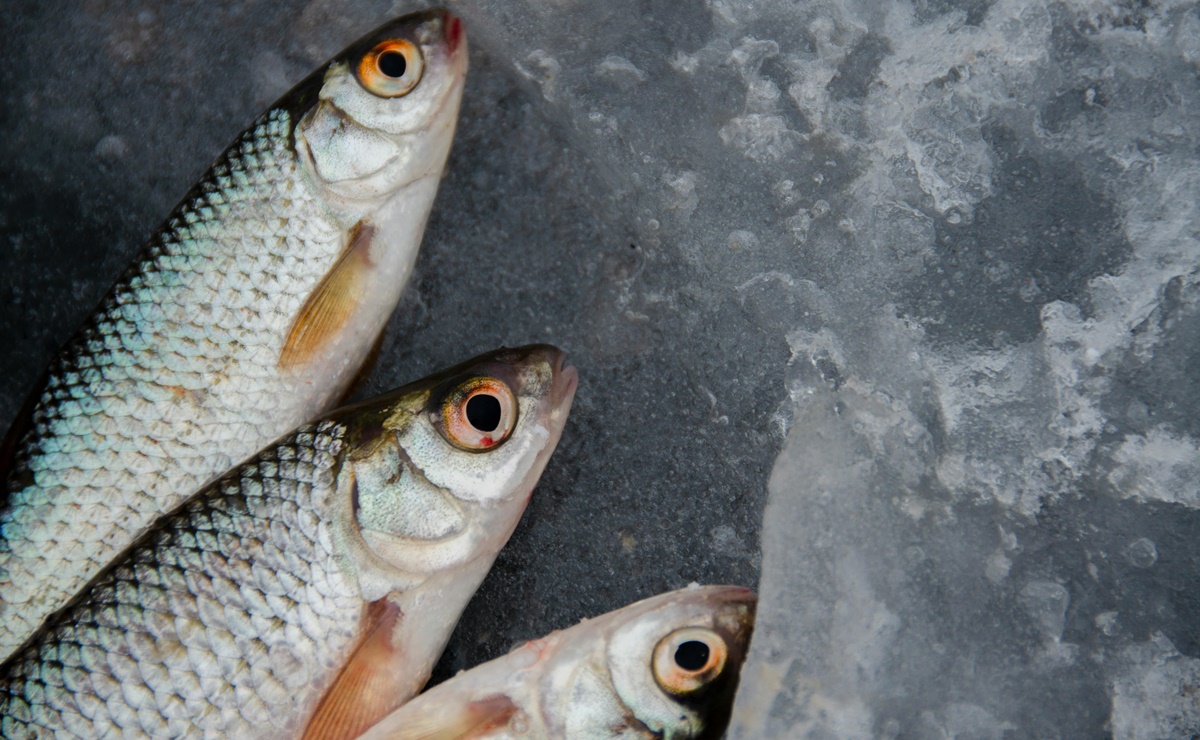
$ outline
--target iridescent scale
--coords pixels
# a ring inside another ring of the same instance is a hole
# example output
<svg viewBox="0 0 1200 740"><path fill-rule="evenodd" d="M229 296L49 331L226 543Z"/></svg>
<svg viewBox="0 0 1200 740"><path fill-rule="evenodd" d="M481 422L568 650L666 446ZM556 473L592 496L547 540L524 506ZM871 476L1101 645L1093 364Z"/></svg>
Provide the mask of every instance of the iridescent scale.
<svg viewBox="0 0 1200 740"><path fill-rule="evenodd" d="M333 559L329 526L344 427L332 421L300 429L209 487L177 511L163 518L67 609L51 618L37 636L0 667L0 735L9 739L51 735L198 737L202 736L267 738L294 735L306 719L300 707L312 706L356 642L363 605L355 580L346 577Z"/></svg>
<svg viewBox="0 0 1200 740"><path fill-rule="evenodd" d="M277 108L264 115L218 160L85 325L55 359L17 452L0 520L0 660L21 644L38 625L156 518L211 479L337 400L319 378L295 377L277 364L293 318L343 250L343 230L328 217L328 208L306 183L293 150L290 114Z"/></svg>

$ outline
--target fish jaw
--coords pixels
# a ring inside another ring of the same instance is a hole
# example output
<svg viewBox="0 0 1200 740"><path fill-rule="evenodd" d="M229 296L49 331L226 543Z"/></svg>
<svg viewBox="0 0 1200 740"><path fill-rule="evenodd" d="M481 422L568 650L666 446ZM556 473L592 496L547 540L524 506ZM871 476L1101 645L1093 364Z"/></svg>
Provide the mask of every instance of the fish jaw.
<svg viewBox="0 0 1200 740"><path fill-rule="evenodd" d="M552 435L521 483L512 490L514 494L480 510L474 532L477 556L454 569L443 571L430 578L419 587L403 592L397 600L402 610L408 612L429 611L435 618L402 623L396 635L397 642L406 646L413 677L402 692L397 693L389 710L401 705L417 695L424 686L452 633L445 625L456 625L462 613L489 571L500 551L510 538L527 506L537 482L561 436L578 382L578 374L573 366L563 367L560 357L548 422Z"/></svg>
<svg viewBox="0 0 1200 740"><path fill-rule="evenodd" d="M585 668L577 678L579 685L566 692L562 683L543 683L543 697L554 697L542 705L543 720L561 722L562 733L569 737L602 721L626 725L649 736L677 738L720 738L728 718L754 620L756 597L750 589L738 586L693 586L646 599L610 614L592 628L603 636L603 661L589 661L590 666L603 665L604 669ZM673 695L666 690L652 663L669 636L689 629L717 636L725 647L724 668L711 683L693 695ZM611 696L608 713L614 705L623 709L620 716L607 716L579 703L571 694L581 690L596 696ZM561 651L568 655L572 647Z"/></svg>
<svg viewBox="0 0 1200 740"><path fill-rule="evenodd" d="M280 365L298 380L315 375L335 378L321 400L324 408L343 396L357 375L359 362L376 342L409 279L453 142L467 69L467 44L460 20L448 11L437 10L418 14L386 25L368 35L329 67L316 104L295 127L295 146L302 176L312 189L321 193L332 218L353 234L368 236L360 243L351 242L334 272L345 281L335 293L341 307L338 311L298 316L290 334L312 328L317 347L281 356ZM414 92L397 100L379 100L365 93L348 68L362 48L396 33L417 39L425 50L427 72ZM427 111L423 116L407 115L417 111Z"/></svg>
<svg viewBox="0 0 1200 740"><path fill-rule="evenodd" d="M406 647L408 659L412 662L412 679L404 691L395 696L391 708L399 707L418 693L426 682L451 635L445 626L456 624L503 547L511 537L562 434L578 383L578 373L561 352L554 355L554 380L545 414L545 424L550 430L550 437L519 484L512 488L512 494L480 507L473 528L476 556L459 566L436 574L420 586L400 594L397 600L404 612L429 611L435 618L401 624L396 639Z"/></svg>

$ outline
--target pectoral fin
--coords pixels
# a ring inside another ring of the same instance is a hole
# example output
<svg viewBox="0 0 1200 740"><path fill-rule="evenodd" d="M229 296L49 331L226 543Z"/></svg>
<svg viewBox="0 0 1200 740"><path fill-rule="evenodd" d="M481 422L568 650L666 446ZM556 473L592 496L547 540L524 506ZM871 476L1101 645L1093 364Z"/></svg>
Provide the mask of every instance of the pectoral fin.
<svg viewBox="0 0 1200 740"><path fill-rule="evenodd" d="M373 265L370 259L370 245L375 233L374 227L365 220L355 225L351 232L347 248L333 268L319 284L299 311L286 339L279 361L281 367L291 369L306 363L339 334L349 321L364 295L367 277Z"/></svg>
<svg viewBox="0 0 1200 740"><path fill-rule="evenodd" d="M395 708L402 693L412 687L403 686L400 649L392 641L396 626L403 617L400 608L385 598L370 604L364 619L363 638L333 683L325 693L303 736L307 740L332 740L336 738L355 738Z"/></svg>
<svg viewBox="0 0 1200 740"><path fill-rule="evenodd" d="M460 704L445 701L425 702L420 711L403 710L381 722L364 736L362 740L470 740L484 737L487 732L504 727L519 709L508 696L497 695Z"/></svg>

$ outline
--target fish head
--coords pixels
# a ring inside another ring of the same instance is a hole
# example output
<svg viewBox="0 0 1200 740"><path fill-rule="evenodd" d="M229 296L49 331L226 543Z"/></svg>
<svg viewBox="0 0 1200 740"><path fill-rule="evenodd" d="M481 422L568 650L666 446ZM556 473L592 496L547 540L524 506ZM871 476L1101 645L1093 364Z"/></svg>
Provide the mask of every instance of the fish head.
<svg viewBox="0 0 1200 740"><path fill-rule="evenodd" d="M319 85L316 101L301 118L295 129L296 148L311 182L328 195L331 203L344 207L350 222L376 209L415 181L440 178L453 139L467 67L467 41L461 20L448 10L436 9L400 17L372 31L332 60L312 86Z"/></svg>
<svg viewBox="0 0 1200 740"><path fill-rule="evenodd" d="M347 509L339 535L346 567L358 575L366 599L372 600L429 577L484 558L489 563L512 532L563 430L576 387L578 375L561 350L545 344L490 352L342 413L346 431L338 488Z"/></svg>
<svg viewBox="0 0 1200 740"><path fill-rule="evenodd" d="M514 529L563 430L576 387L576 370L565 362L564 352L546 344L493 351L367 402L342 410L324 422L340 429L339 447L328 473L335 476L328 529L340 586L350 586L365 603L358 622L357 646L307 721L313 738L335 726L338 736L353 737L415 695L427 680L462 611Z"/></svg>
<svg viewBox="0 0 1200 740"><path fill-rule="evenodd" d="M577 372L560 349L547 345L529 345L486 353L417 383L383 427L393 433L410 460L433 483L462 501L491 504L518 494L527 497L563 429L577 384Z"/></svg>
<svg viewBox="0 0 1200 740"><path fill-rule="evenodd" d="M733 586L694 586L637 603L613 614L605 656L609 681L626 714L612 720L617 723L639 724L655 736L675 738L719 738L727 726L738 679L752 629L757 599L749 589Z"/></svg>
<svg viewBox="0 0 1200 740"><path fill-rule="evenodd" d="M441 738L583 737L664 738L672 740L720 738L727 725L754 618L756 601L752 590L734 586L691 586L644 600L521 645L507 655L467 671L431 689L391 713L362 736L364 740L404 737Z"/></svg>

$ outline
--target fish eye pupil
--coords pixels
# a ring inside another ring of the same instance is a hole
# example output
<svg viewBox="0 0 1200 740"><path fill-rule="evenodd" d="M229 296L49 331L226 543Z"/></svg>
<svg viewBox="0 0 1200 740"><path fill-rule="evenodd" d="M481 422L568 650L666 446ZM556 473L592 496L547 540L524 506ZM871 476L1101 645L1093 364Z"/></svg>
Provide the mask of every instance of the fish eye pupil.
<svg viewBox="0 0 1200 740"><path fill-rule="evenodd" d="M377 61L377 65L380 72L385 75L392 78L401 78L405 73L407 66L407 62L403 54L397 51L386 51L379 55Z"/></svg>
<svg viewBox="0 0 1200 740"><path fill-rule="evenodd" d="M674 657L676 664L681 668L687 671L696 671L704 667L708 662L710 651L709 646L703 642L695 640L691 640L680 644L676 650Z"/></svg>
<svg viewBox="0 0 1200 740"><path fill-rule="evenodd" d="M473 427L482 432L491 432L496 430L500 424L502 413L501 402L494 396L482 393L470 397L466 405L466 416L468 421Z"/></svg>

